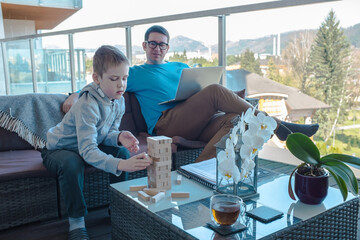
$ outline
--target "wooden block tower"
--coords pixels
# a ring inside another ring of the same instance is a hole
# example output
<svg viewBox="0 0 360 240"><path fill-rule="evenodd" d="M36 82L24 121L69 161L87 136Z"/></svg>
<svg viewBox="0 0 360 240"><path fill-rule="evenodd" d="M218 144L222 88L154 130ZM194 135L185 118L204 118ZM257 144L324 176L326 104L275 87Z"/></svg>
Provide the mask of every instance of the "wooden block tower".
<svg viewBox="0 0 360 240"><path fill-rule="evenodd" d="M171 189L171 162L172 164L171 158L172 154L171 149L171 145L172 139L168 137L162 136L155 136L153 137L148 137L147 140L148 155L152 158L153 162L147 169L148 179L148 184L149 188L166 189Z"/></svg>

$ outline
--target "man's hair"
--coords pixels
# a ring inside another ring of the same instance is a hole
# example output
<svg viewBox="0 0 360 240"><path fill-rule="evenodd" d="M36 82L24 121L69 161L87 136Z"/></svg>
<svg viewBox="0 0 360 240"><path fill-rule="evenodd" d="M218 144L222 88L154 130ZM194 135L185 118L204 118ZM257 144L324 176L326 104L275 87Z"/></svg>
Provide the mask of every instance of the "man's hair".
<svg viewBox="0 0 360 240"><path fill-rule="evenodd" d="M160 33L166 35L168 42L168 44L170 40L170 36L168 31L163 27L159 25L155 25L151 26L146 32L145 35L145 41L148 41L150 33L155 32Z"/></svg>
<svg viewBox="0 0 360 240"><path fill-rule="evenodd" d="M118 49L112 46L108 45L104 45L97 49L93 58L93 71L102 77L104 72L105 72L111 67L119 65L123 63L130 65L128 60L126 56Z"/></svg>

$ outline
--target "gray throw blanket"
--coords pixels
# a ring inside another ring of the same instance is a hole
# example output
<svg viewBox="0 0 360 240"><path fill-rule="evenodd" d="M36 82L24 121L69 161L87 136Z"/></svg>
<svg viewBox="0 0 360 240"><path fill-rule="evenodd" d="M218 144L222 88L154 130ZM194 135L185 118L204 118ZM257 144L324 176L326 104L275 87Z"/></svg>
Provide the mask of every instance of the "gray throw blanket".
<svg viewBox="0 0 360 240"><path fill-rule="evenodd" d="M49 129L61 121L64 115L61 109L62 102L64 102L68 95L60 94L48 94L35 93L31 94L6 96L0 96L0 127L16 133L23 139L33 146L36 149L45 147L46 143L46 134Z"/></svg>

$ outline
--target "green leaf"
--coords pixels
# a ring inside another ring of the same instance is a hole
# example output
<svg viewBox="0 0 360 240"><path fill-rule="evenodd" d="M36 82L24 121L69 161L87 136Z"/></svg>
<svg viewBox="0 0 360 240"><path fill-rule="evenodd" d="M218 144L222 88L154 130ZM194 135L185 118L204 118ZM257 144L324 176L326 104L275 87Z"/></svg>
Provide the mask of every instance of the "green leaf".
<svg viewBox="0 0 360 240"><path fill-rule="evenodd" d="M330 173L333 177L337 183L337 184L339 187L339 189L343 197L344 202L347 198L348 193L346 185L343 179L338 177L333 171L332 173L332 171L328 166L324 166L324 168L326 168Z"/></svg>
<svg viewBox="0 0 360 240"><path fill-rule="evenodd" d="M340 161L339 160L330 158L327 155L326 159L325 157L321 159L324 168L328 169L329 168L331 169L333 173L337 175L338 177L343 179L345 183L349 188L349 189L354 195L358 194L358 183L356 178L354 174L350 168L345 164Z"/></svg>
<svg viewBox="0 0 360 240"><path fill-rule="evenodd" d="M329 158L334 159L351 164L353 164L359 166L360 166L360 158L344 154L330 154L328 155L323 157L323 159Z"/></svg>
<svg viewBox="0 0 360 240"><path fill-rule="evenodd" d="M294 156L303 161L312 165L318 166L320 158L320 153L317 147L316 146L309 137L303 134L299 133L293 133L288 136L286 141L286 145L289 150Z"/></svg>

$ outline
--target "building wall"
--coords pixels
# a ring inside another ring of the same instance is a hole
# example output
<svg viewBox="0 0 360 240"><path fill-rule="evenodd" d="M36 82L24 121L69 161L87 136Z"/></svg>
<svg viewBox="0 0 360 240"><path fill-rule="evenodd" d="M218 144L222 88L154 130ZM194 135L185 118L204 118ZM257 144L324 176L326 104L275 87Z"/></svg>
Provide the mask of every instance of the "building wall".
<svg viewBox="0 0 360 240"><path fill-rule="evenodd" d="M8 38L21 36L28 35L36 34L35 25L35 21L31 20L18 20L8 19L4 19L4 27L5 37Z"/></svg>

